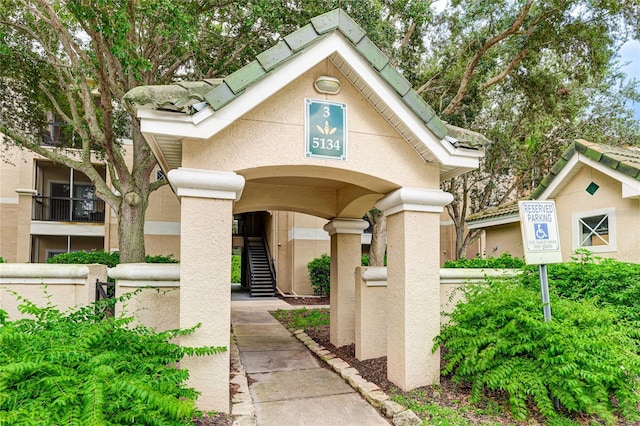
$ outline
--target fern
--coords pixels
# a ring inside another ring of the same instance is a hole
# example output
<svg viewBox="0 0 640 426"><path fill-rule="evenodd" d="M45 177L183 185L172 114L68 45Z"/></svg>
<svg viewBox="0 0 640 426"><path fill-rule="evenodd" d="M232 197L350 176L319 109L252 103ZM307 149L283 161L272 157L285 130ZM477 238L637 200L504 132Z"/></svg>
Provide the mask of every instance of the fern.
<svg viewBox="0 0 640 426"><path fill-rule="evenodd" d="M598 306L591 300L573 301L556 297L552 298L553 321L544 323L539 294L513 281L496 280L468 287L465 292L466 301L457 305L451 315L451 322L443 328L435 347L442 346L446 348L444 374L453 373L454 379L472 383L472 397L477 400L485 389L506 392L515 418L525 419L532 404L545 416L551 418L556 417L551 396L556 397L568 412L581 412L596 416L611 424L618 415L636 421L639 417L637 409L640 400L640 344L632 337L636 329L621 321L616 311Z"/></svg>
<svg viewBox="0 0 640 426"><path fill-rule="evenodd" d="M193 417L200 415L194 404L199 393L185 385L189 371L176 369L175 365L186 355L209 356L226 350L220 347L184 348L170 342L173 337L194 333L198 327L159 333L144 326L132 326L132 317L104 318L96 305L85 306L63 314L50 304L42 308L18 296L21 312L34 318L7 322L5 312L0 310L0 416L0 424L42 424L44 418L46 424L107 424L170 425L191 424ZM131 295L118 299L123 302Z"/></svg>

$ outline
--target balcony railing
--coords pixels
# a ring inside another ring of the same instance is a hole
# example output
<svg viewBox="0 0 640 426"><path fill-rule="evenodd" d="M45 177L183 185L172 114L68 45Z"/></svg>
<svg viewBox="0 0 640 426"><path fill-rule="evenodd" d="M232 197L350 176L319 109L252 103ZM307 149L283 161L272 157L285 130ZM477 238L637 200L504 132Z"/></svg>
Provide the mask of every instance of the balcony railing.
<svg viewBox="0 0 640 426"><path fill-rule="evenodd" d="M100 199L56 197L33 196L33 220L48 221L76 222L99 223L103 223L105 207L104 201Z"/></svg>

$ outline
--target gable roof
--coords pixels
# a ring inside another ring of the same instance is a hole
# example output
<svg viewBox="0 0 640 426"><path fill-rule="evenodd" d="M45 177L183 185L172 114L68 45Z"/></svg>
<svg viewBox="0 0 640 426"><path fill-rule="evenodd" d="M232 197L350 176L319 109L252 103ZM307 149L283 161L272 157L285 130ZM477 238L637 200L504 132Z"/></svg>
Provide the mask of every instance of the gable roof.
<svg viewBox="0 0 640 426"><path fill-rule="evenodd" d="M590 142L578 139L573 142L561 156L549 173L540 183L531 195L531 199L546 199L551 198L563 188L567 178L578 172L583 165L590 166L623 183L623 198L628 198L634 195L625 192L625 185L638 196L637 192L640 191L640 148L625 148Z"/></svg>
<svg viewBox="0 0 640 426"><path fill-rule="evenodd" d="M571 143L555 164L548 175L538 185L529 198L535 200L545 200L554 198L580 169L585 166L592 167L622 183L622 198L640 198L640 147L625 148L590 142L578 139ZM491 207L469 216L466 221L470 229L475 229L515 222L519 222L519 213L517 201L498 206Z"/></svg>
<svg viewBox="0 0 640 426"><path fill-rule="evenodd" d="M214 79L197 82L184 82L161 86L143 86L132 89L125 96L125 100L137 108L143 132L164 169L180 167L181 159L179 141L182 137L201 138L211 137L234 120L323 59L329 58L362 94L413 147L428 162L440 162L442 179L476 168L481 154L478 147L488 141L477 133L447 125L437 117L434 110L412 89L411 85L392 65L389 59L366 35L363 29L340 8L311 19L309 24L290 34L274 46L259 54L254 61L222 79ZM214 117L206 131L196 131L191 128L207 121L210 117ZM242 96L252 91L251 101L243 101ZM180 117L167 112L181 112ZM280 73L278 82L272 77ZM160 122L173 124L159 126ZM266 88L268 80L272 88ZM410 121L408 115L414 116Z"/></svg>

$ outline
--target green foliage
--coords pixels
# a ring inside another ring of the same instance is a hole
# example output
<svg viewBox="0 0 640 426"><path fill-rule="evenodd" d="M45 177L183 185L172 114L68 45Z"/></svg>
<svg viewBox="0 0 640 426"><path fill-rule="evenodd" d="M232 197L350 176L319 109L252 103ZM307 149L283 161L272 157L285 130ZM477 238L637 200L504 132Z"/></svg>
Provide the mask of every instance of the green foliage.
<svg viewBox="0 0 640 426"><path fill-rule="evenodd" d="M174 258L172 253L168 255L157 255L153 256L149 255L146 255L145 258L146 263L179 263L179 260Z"/></svg>
<svg viewBox="0 0 640 426"><path fill-rule="evenodd" d="M6 263L6 260L4 259L0 256L0 263Z"/></svg>
<svg viewBox="0 0 640 426"><path fill-rule="evenodd" d="M107 252L103 250L94 250L90 251L79 251L60 254L47 259L47 263L70 264L103 264L109 267L114 267L120 263L120 256L119 252ZM154 256L146 255L145 259L147 263L176 263L180 262L171 255L156 255Z"/></svg>
<svg viewBox="0 0 640 426"><path fill-rule="evenodd" d="M640 264L622 262L607 258L603 259L593 256L588 250L579 250L573 262L547 265L547 272L550 289L562 297L574 300L589 299L594 299L599 306L607 306L615 309L623 319L634 321L640 321ZM539 288L538 267L528 267L520 278L524 284L532 288Z"/></svg>
<svg viewBox="0 0 640 426"><path fill-rule="evenodd" d="M498 258L490 257L483 258L477 257L470 259L463 258L458 260L449 260L444 263L444 268L481 268L485 269L506 268L515 268L517 269L525 267L525 263L523 259L517 257L513 257L510 253L504 252Z"/></svg>
<svg viewBox="0 0 640 426"><path fill-rule="evenodd" d="M363 254L361 258L361 266L369 266L370 258L371 257L367 254ZM387 266L387 257L385 253L384 262L384 266Z"/></svg>
<svg viewBox="0 0 640 426"><path fill-rule="evenodd" d="M96 314L98 306L88 305L63 314L52 306L40 307L21 298L20 311L35 318L6 322L6 312L0 310L0 424L79 424L96 425L117 424L158 425L191 425L193 417L201 415L193 404L199 393L185 385L189 371L175 367L184 356L206 356L225 351L224 347L182 347L169 341L175 338L193 333L197 328L160 332L141 326L133 326L131 317L103 318Z"/></svg>
<svg viewBox="0 0 640 426"><path fill-rule="evenodd" d="M307 310L305 307L301 309L289 310L280 310L269 312L288 329L300 329L315 328L329 325L329 310L324 308Z"/></svg>
<svg viewBox="0 0 640 426"><path fill-rule="evenodd" d="M79 251L59 254L46 260L47 263L66 264L103 264L109 267L114 267L120 263L120 259L119 252L107 252L103 250L97 250L93 251Z"/></svg>
<svg viewBox="0 0 640 426"><path fill-rule="evenodd" d="M231 283L240 283L241 281L241 256L239 255L232 255L231 272Z"/></svg>
<svg viewBox="0 0 640 426"><path fill-rule="evenodd" d="M592 301L574 301L556 297L551 298L553 321L544 323L540 295L514 280L505 280L467 286L464 291L467 301L458 304L450 316L451 322L444 326L435 346L444 346L445 367L442 374L453 373L455 380L472 383L472 398L477 401L484 389L506 392L515 418L525 419L531 403L547 418L557 417L550 395L555 396L568 412L582 412L596 416L611 424L617 415L633 420L639 419L636 407L640 402L640 350L638 329L618 320L617 314L610 309L596 306Z"/></svg>
<svg viewBox="0 0 640 426"><path fill-rule="evenodd" d="M307 269L308 267L310 281L316 295L330 295L330 265L331 261L329 256L325 253L323 253L320 258L316 258L307 264Z"/></svg>

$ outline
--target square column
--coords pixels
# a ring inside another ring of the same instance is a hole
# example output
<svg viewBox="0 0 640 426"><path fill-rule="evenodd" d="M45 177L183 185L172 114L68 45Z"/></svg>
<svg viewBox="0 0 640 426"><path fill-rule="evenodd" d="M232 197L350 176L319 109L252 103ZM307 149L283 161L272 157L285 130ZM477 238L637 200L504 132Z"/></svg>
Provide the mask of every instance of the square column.
<svg viewBox="0 0 640 426"><path fill-rule="evenodd" d="M168 178L181 201L181 252L180 275L180 328L187 328L202 324L192 335L180 337L180 344L184 346L225 346L228 352L200 357L184 357L179 367L189 369L188 385L201 392L196 404L203 411L212 410L230 412L229 398L230 336L231 251L232 241L233 204L239 197L244 186L244 178L231 172L220 172L181 168L168 172Z"/></svg>
<svg viewBox="0 0 640 426"><path fill-rule="evenodd" d="M331 236L330 299L330 342L338 348L355 342L355 281L354 276L356 268L361 266L362 248L361 235L368 226L367 222L361 219L349 219L335 218L323 227Z"/></svg>
<svg viewBox="0 0 640 426"><path fill-rule="evenodd" d="M440 367L440 352L432 353L433 340L440 332L440 302L439 249L440 215L444 206L452 201L452 195L437 189L402 188L389 194L375 205L387 215L387 255L388 261L387 274L387 373L389 380L406 391L422 386L439 383Z"/></svg>

